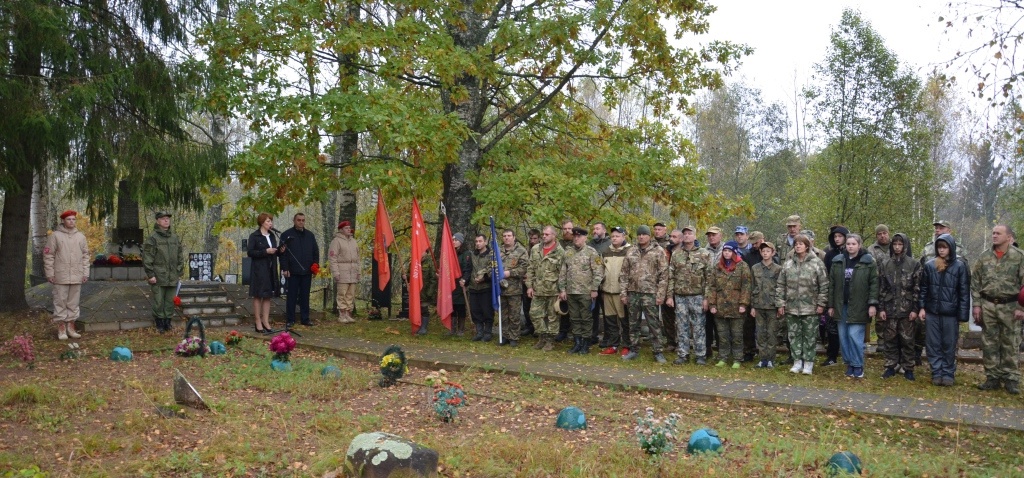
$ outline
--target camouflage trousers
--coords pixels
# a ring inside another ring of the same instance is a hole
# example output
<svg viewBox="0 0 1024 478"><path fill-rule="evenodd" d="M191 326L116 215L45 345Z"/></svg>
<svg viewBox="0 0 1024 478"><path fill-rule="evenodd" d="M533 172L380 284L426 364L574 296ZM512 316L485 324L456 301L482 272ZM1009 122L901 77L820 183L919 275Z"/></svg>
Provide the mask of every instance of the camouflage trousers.
<svg viewBox="0 0 1024 478"><path fill-rule="evenodd" d="M776 353L778 342L779 330L785 322L784 318L777 317L777 309L759 309L756 309L756 341L760 359L774 362L776 359Z"/></svg>
<svg viewBox="0 0 1024 478"><path fill-rule="evenodd" d="M879 343L884 346L885 368L895 368L900 365L904 370L913 370L915 363L915 339L919 324L917 320L912 320L908 317L897 318L889 317L884 321L880 320L876 322L876 327L881 327L882 334Z"/></svg>
<svg viewBox="0 0 1024 478"><path fill-rule="evenodd" d="M662 336L662 324L655 295L635 292L628 292L628 300L630 351L638 351L641 338L641 326L645 324L649 332L652 345L652 350L655 354L662 353L664 340Z"/></svg>
<svg viewBox="0 0 1024 478"><path fill-rule="evenodd" d="M555 308L558 301L558 296L554 295L550 296L545 296L535 295L532 300L530 311L530 315L534 328L536 334L541 337L553 336L558 333L559 322L558 315Z"/></svg>
<svg viewBox="0 0 1024 478"><path fill-rule="evenodd" d="M981 304L982 308L982 319L984 324L982 340L983 361L986 377L1002 380L1019 382L1021 376L1018 366L1018 353L1021 341L1020 324L1014 321L1013 313L1016 307L1014 302L999 305L983 300Z"/></svg>
<svg viewBox="0 0 1024 478"><path fill-rule="evenodd" d="M523 311L523 307L521 295L516 294L514 295L501 295L501 328L504 339L518 341L524 318Z"/></svg>
<svg viewBox="0 0 1024 478"><path fill-rule="evenodd" d="M589 294L568 294L567 298L572 335L582 337L590 338L593 322L592 307L594 307L594 303Z"/></svg>
<svg viewBox="0 0 1024 478"><path fill-rule="evenodd" d="M743 328L744 318L726 318L720 316L716 318L716 325L718 336L719 356L719 360L729 363L737 363L741 361L743 353Z"/></svg>
<svg viewBox="0 0 1024 478"><path fill-rule="evenodd" d="M674 295L674 302L675 320L677 335L677 353L679 357L685 358L689 355L691 338L693 342L694 356L706 358L707 354L706 343L706 330L705 315L702 306L704 300L703 295L686 296Z"/></svg>
<svg viewBox="0 0 1024 478"><path fill-rule="evenodd" d="M792 358L796 361L814 361L816 354L816 341L819 318L817 314L799 316L787 314L785 317L788 324L788 329Z"/></svg>

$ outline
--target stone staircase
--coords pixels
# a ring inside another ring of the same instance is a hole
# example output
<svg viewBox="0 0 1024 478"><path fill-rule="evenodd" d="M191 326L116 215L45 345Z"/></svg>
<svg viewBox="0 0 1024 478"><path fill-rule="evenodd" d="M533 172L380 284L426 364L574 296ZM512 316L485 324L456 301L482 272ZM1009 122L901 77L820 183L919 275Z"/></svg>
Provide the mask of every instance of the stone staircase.
<svg viewBox="0 0 1024 478"><path fill-rule="evenodd" d="M179 325L184 325L187 318L198 316L203 321L204 325L210 327L233 326L240 324L242 318L248 315L235 309L239 306L231 300L223 285L217 282L183 282L178 294L181 300L181 318L174 320Z"/></svg>

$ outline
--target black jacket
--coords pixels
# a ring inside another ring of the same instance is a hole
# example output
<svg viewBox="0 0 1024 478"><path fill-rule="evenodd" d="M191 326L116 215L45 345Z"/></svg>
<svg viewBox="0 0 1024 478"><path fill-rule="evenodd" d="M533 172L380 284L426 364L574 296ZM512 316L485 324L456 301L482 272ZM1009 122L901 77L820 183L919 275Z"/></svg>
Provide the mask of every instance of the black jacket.
<svg viewBox="0 0 1024 478"><path fill-rule="evenodd" d="M249 296L255 298L269 298L279 295L280 287L277 271L277 262L274 255L267 254L266 248L277 248L278 241L272 232L267 240L258 229L249 236L247 252L248 257L252 258ZM275 255L280 255L279 248Z"/></svg>
<svg viewBox="0 0 1024 478"><path fill-rule="evenodd" d="M942 234L936 239L936 243L945 241L950 247L950 262L944 271L938 272L935 258L929 260L925 265L921 276L919 296L919 306L929 314L941 316L955 316L960 323L969 321L970 299L970 276L968 268L965 262L956 256L956 242L949 234Z"/></svg>
<svg viewBox="0 0 1024 478"><path fill-rule="evenodd" d="M831 270L832 262L836 255L842 254L845 250L845 239L849 234L849 230L843 226L834 226L830 229L827 240L829 246L826 252L824 260L827 272ZM843 241L842 245L837 245L834 240L834 236L837 232L843 235Z"/></svg>
<svg viewBox="0 0 1024 478"><path fill-rule="evenodd" d="M281 272L289 272L293 275L311 275L310 265L319 263L320 257L318 245L314 233L307 229L300 231L293 227L281 233L280 240L287 248L280 258Z"/></svg>

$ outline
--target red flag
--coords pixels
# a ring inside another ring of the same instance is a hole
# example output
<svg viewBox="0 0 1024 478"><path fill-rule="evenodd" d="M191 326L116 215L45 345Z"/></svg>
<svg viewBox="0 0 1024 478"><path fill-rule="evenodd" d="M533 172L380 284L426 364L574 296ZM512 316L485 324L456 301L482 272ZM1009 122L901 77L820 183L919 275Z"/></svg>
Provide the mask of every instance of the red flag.
<svg viewBox="0 0 1024 478"><path fill-rule="evenodd" d="M414 197L412 205L412 229L409 278L408 288L409 292L409 315L413 335L417 332L422 322L420 296L423 287L422 266L423 255L429 250L429 241L418 203Z"/></svg>
<svg viewBox="0 0 1024 478"><path fill-rule="evenodd" d="M453 311L453 293L456 289L457 280L461 277L461 268L459 267L457 253L454 246L447 217L445 217L443 223L441 249L439 255L439 274L437 300L437 312L443 325L450 330Z"/></svg>
<svg viewBox="0 0 1024 478"><path fill-rule="evenodd" d="M377 194L378 198L376 214L375 235L375 240L373 252L373 257L378 265L378 287L382 292L390 282L390 267L387 249L390 245L394 243L394 235L381 191L378 189Z"/></svg>

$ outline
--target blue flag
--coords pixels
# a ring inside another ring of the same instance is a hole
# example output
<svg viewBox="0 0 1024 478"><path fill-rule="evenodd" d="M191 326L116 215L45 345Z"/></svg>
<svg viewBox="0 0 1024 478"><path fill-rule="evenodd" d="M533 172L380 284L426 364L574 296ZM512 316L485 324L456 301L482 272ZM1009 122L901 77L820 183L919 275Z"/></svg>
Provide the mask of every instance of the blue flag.
<svg viewBox="0 0 1024 478"><path fill-rule="evenodd" d="M499 244L493 216L490 219L491 246L492 252L491 268L492 296L492 305L495 310L500 309L501 282L504 278L504 269L500 254Z"/></svg>

